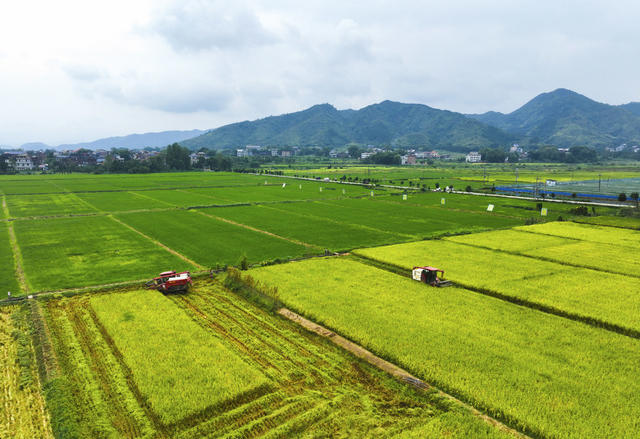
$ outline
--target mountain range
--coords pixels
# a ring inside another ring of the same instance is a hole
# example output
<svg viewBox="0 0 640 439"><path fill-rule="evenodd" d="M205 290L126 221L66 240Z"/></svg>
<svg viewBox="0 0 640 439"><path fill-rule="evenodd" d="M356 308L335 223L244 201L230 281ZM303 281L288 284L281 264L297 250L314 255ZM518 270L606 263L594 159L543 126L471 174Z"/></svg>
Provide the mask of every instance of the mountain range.
<svg viewBox="0 0 640 439"><path fill-rule="evenodd" d="M506 147L515 141L527 146L550 145L560 147L587 146L601 148L627 143L640 144L640 103L634 102L617 106L600 103L567 89L558 89L537 96L515 111L505 114L493 111L482 114L462 114L421 105L386 101L356 110L338 110L327 104L317 105L303 111L223 126L180 143L192 149L208 148L241 147L248 144L271 146L342 146L348 143L418 147L463 151L497 146Z"/></svg>
<svg viewBox="0 0 640 439"><path fill-rule="evenodd" d="M48 149L71 150L82 148L91 149L101 149L122 148L139 149L147 147L164 147L170 144L183 141L203 134L206 131L194 129L195 130L154 132L141 134L133 134L122 136L104 138L93 141L73 144L63 144L55 146L48 145L40 142L34 142L21 145L21 149L26 150L44 150Z"/></svg>
<svg viewBox="0 0 640 439"><path fill-rule="evenodd" d="M339 110L328 104L316 105L301 111L250 121L234 123L210 130L170 131L106 138L90 142L67 145L57 145L56 149L99 148L125 147L129 148L162 147L175 142L194 150L204 147L212 149L241 148L249 144L268 146L316 146L341 147L351 143L363 145L409 147L463 151L477 150L486 147L507 147L516 142L525 146L552 145L559 147L586 146L601 148L623 144L640 144L640 101L616 106L597 102L573 91L561 88L551 92L540 94L516 110L508 114L492 111L481 114L463 114L422 105L385 101L356 110ZM22 149L44 149L52 147L40 143L24 144Z"/></svg>
<svg viewBox="0 0 640 439"><path fill-rule="evenodd" d="M482 146L497 146L513 141L515 137L501 130L458 113L435 109L421 104L407 104L389 101L385 101L356 110L339 110L328 104L317 105L302 111L278 116L274 116L250 122L246 121L224 126L210 131L198 137L180 143L191 149L205 148L240 147L249 144L269 146L320 146L337 147L352 143L367 145L417 146L429 148L440 148L454 150L465 150L476 149Z"/></svg>

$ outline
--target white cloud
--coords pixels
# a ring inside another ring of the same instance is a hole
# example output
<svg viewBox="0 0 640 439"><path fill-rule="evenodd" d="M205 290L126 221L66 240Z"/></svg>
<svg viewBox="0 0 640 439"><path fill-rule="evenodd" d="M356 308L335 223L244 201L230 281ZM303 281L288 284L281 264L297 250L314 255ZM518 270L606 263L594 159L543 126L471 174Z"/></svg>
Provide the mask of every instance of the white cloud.
<svg viewBox="0 0 640 439"><path fill-rule="evenodd" d="M640 5L629 0L607 2L603 0L554 2L494 0L474 1L399 0L392 3L375 0L367 2L266 0L227 2L210 0L112 0L108 2L23 0L3 3L0 12L0 52L0 144L39 140L50 143L65 143L133 132L215 127L226 123L294 111L325 101L342 108L357 108L386 99L415 102L462 112L511 111L539 93L561 87L573 89L595 99L614 104L640 99L639 44L636 22Z"/></svg>
<svg viewBox="0 0 640 439"><path fill-rule="evenodd" d="M266 29L248 5L241 1L230 2L222 0L213 1L205 0L175 0L154 11L147 31L155 32L166 40L173 47L178 50L238 49L249 46L258 46L272 43L276 41L277 37Z"/></svg>

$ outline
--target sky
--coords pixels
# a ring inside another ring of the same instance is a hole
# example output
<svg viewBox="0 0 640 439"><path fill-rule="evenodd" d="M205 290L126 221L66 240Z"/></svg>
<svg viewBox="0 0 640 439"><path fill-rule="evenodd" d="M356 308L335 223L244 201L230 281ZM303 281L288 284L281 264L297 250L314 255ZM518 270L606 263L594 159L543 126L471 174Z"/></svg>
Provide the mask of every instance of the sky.
<svg viewBox="0 0 640 439"><path fill-rule="evenodd" d="M340 109L359 108L388 99L466 113L479 113L492 110L510 113L540 93L563 87L574 90L598 101L615 105L640 100L640 2L623 0L536 0L361 1L327 0L284 1L148 0L24 0L18 1L0 0L0 145L16 146L37 141L51 145L89 141L104 137L169 130L215 128L224 124L302 110L318 103L329 103Z"/></svg>

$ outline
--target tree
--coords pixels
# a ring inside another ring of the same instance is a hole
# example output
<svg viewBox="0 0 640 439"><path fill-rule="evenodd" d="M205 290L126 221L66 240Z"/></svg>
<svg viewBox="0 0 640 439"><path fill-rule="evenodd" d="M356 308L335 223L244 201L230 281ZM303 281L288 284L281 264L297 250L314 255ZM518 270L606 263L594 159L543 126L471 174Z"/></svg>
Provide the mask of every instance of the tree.
<svg viewBox="0 0 640 439"><path fill-rule="evenodd" d="M165 151L166 157L166 161L167 167L171 170L186 170L190 169L190 159L189 155L190 153L189 149L185 148L181 146L177 143L173 143L167 147Z"/></svg>
<svg viewBox="0 0 640 439"><path fill-rule="evenodd" d="M499 148L485 148L480 151L481 156L483 161L491 163L503 163L507 155L505 151Z"/></svg>
<svg viewBox="0 0 640 439"><path fill-rule="evenodd" d="M630 194L630 198L636 203L636 207L638 207L639 201L639 194L638 192L634 192Z"/></svg>
<svg viewBox="0 0 640 439"><path fill-rule="evenodd" d="M625 193L620 193L618 197L618 201L619 201L623 202L627 200L627 197Z"/></svg>
<svg viewBox="0 0 640 439"><path fill-rule="evenodd" d="M352 145L347 148L348 155L353 158L359 158L362 150L361 149L361 148L356 145Z"/></svg>

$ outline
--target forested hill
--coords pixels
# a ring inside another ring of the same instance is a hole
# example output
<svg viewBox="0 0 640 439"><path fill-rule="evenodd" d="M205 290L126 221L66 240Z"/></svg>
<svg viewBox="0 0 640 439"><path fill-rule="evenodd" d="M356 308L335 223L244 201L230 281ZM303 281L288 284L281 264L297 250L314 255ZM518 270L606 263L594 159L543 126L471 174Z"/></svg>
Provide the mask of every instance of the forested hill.
<svg viewBox="0 0 640 439"><path fill-rule="evenodd" d="M189 140L182 141L181 145L194 149L203 147L214 148L242 147L249 144L268 146L320 146L339 147L353 142L364 145L385 145L436 148L465 151L491 146L503 146L517 138L499 129L467 117L459 113L435 109L425 105L385 101L356 110L339 110L328 104L317 105L298 112L226 125Z"/></svg>
<svg viewBox="0 0 640 439"><path fill-rule="evenodd" d="M566 89L558 89L552 92L541 94L510 114L490 112L468 116L472 118L511 133L516 136L527 137L530 142L548 144L560 147L585 146L600 148L610 146L617 146L623 143L634 144L640 143L640 104L634 103L618 106L609 105L597 102L582 95Z"/></svg>

